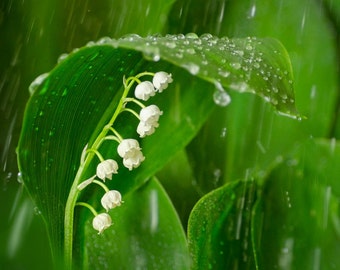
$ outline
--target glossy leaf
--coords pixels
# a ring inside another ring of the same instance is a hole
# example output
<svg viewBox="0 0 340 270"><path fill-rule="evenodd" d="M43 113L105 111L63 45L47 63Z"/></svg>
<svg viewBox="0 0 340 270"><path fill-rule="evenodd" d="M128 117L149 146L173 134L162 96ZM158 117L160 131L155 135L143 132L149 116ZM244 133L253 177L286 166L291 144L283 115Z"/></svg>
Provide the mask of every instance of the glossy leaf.
<svg viewBox="0 0 340 270"><path fill-rule="evenodd" d="M219 35L236 36L268 36L277 38L285 47L291 58L294 77L294 87L296 98L296 105L299 111L305 118L299 121L279 115L260 99L252 95L232 95L233 105L214 112L199 134L191 144L189 149L192 165L198 169L194 171L200 187L207 192L226 183L250 174L255 175L259 179L264 177L272 167L298 145L312 136L317 137L333 137L335 113L339 86L337 62L337 49L335 45L334 32L321 3L307 0L299 1L290 0L258 1L247 0L243 1L222 1L214 4L203 1L199 3L187 2L186 4L189 15L184 23L186 32L196 28ZM215 181L204 181L207 177L214 175L215 171L217 176ZM195 10L193 5L204 5L204 10ZM201 153L214 152L207 160L205 155L197 155ZM325 1L332 2L332 12L336 10L334 1ZM197 19L204 16L205 20L193 19L194 13ZM220 10L220 16L215 15Z"/></svg>
<svg viewBox="0 0 340 270"><path fill-rule="evenodd" d="M212 95L212 90L209 94L209 84L198 80L193 82L188 78L188 74L179 75L183 72L173 68L164 62L154 63L144 61L139 53L122 49L116 50L108 46L86 48L66 60L52 71L44 83L32 97L26 111L26 118L19 147L19 162L26 188L31 194L46 221L53 247L58 257L63 249L63 225L65 205L69 191L79 166L80 157L84 147L101 129L113 112L122 89L122 79L124 75L135 74L146 69L169 69L181 84L154 100L165 112L158 131L153 137L145 139L142 146L147 159L139 170L130 173L126 170L122 169L116 179L110 184L124 194L130 190L137 188L153 174L194 135L213 107L213 99L206 98L202 99L202 95ZM137 137L133 126L137 125L135 118L128 114L123 114L115 126L123 135L128 137L132 136ZM103 156L116 156L116 145L112 143L103 149ZM94 174L95 169L94 165L82 176L82 181ZM194 87L198 96L192 98L188 91L182 91ZM181 110L181 116L176 113L177 109ZM158 147L159 143L164 145L163 149ZM170 143L169 134L173 135ZM198 101L202 105L197 108Z"/></svg>
<svg viewBox="0 0 340 270"><path fill-rule="evenodd" d="M256 256L260 269L272 269L276 268L287 269L336 269L340 267L340 262L338 254L340 250L339 237L339 209L340 187L338 179L340 171L339 165L340 155L340 145L334 141L321 140L317 141L311 140L307 142L272 172L268 178L261 197L254 210L254 218L252 226L252 232Z"/></svg>
<svg viewBox="0 0 340 270"><path fill-rule="evenodd" d="M124 269L189 269L189 264L190 260L184 231L176 212L162 187L155 178L154 178L138 189L124 197L124 202L121 206L110 211L112 218L114 224L101 235L98 236L97 232L93 230L91 220L85 219L84 222L86 224L85 233L87 241L85 244L86 252L85 258L82 260L87 269L112 269L112 266L119 266Z"/></svg>
<svg viewBox="0 0 340 270"><path fill-rule="evenodd" d="M201 198L194 208L190 216L189 222L188 233L189 248L193 263L193 269L255 269L255 264L252 249L250 230L251 211L255 198L256 187L254 182L235 181L211 192Z"/></svg>
<svg viewBox="0 0 340 270"><path fill-rule="evenodd" d="M133 48L143 52L145 56L155 61L161 58L180 66L188 70L192 74L205 79L217 85L217 88L226 87L241 92L249 92L254 93L260 96L277 108L280 112L296 116L297 112L294 105L295 104L294 95L292 84L292 72L288 54L282 45L276 40L268 38L258 39L254 37L229 39L225 37L218 38L209 34L205 34L199 37L196 34L190 33L186 35L168 35L164 37L152 36L145 39L138 37L140 36L131 35L119 40L102 40L117 46L122 46L128 48Z"/></svg>
<svg viewBox="0 0 340 270"><path fill-rule="evenodd" d="M267 98L279 109L286 113L293 113L294 101L290 80L291 76L289 61L282 46L274 40L239 39L231 40L205 36L199 37L191 35L189 36L148 37L144 39L131 35L120 40L102 39L97 43L75 51L60 62L58 66L48 74L44 81L31 87L33 94L27 107L18 149L18 158L25 185L42 213L48 228L56 259L62 256L63 245L72 242L72 215L67 211L72 211L72 205L66 203L72 185L74 190L80 182L94 175L97 163L93 154L79 170L80 156L86 144L91 145L108 122L119 103L122 93L122 78L148 70L155 71L164 70L172 74L175 81L172 88L152 99L164 112L157 133L141 142L146 160L140 168L132 172L122 168L109 186L125 194L137 188L158 171L175 153L183 148L197 132L214 107L212 90L217 86L219 95L226 95L220 84L230 87L244 83L241 88L235 87L239 91L252 91ZM138 122L132 114L124 113L114 123L114 128L119 131L124 138L136 137L135 129ZM274 76L267 80L260 73L252 72L257 64L271 66L277 76L282 75L281 80ZM105 141L100 150L104 157L117 157L116 149L117 145L110 141ZM85 191L79 199L88 199L91 195ZM274 80L277 87L271 92L270 87ZM225 68L222 75L218 67ZM67 206L64 227L65 204ZM198 75L194 81L191 74ZM232 61L224 64L224 59ZM202 61L207 61L210 65L205 65ZM65 239L64 243L63 232L65 228ZM261 54L261 60L255 58ZM182 72L185 68L190 72ZM66 251L69 257L71 252Z"/></svg>

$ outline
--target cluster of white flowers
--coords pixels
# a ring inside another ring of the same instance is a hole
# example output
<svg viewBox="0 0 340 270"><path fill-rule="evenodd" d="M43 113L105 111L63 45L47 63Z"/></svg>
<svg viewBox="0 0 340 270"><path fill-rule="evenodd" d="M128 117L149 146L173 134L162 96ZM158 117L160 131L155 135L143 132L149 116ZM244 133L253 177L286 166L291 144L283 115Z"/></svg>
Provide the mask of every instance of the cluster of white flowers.
<svg viewBox="0 0 340 270"><path fill-rule="evenodd" d="M172 75L162 71L161 71L154 74L152 82L148 81L144 81L139 83L135 89L135 97L141 100L146 101L151 97L155 95L158 91L160 93L168 87L169 83L173 82ZM151 105L146 107L142 108L139 114L140 122L137 127L137 133L143 138L154 133L156 128L159 126L158 121L161 114L162 116L162 111L155 105Z"/></svg>
<svg viewBox="0 0 340 270"><path fill-rule="evenodd" d="M154 74L152 82L148 81L146 81L139 83L135 89L135 97L141 100L147 101L150 97L154 96L157 92L161 93L162 91L168 87L168 84L173 82L172 75L162 71L161 71Z"/></svg>
<svg viewBox="0 0 340 270"><path fill-rule="evenodd" d="M95 179L97 177L104 182L107 179L112 180L113 174L118 174L118 162L112 159L105 159L99 154L98 149L87 149L87 145L82 156L82 161L87 153L92 152L96 153L101 162L97 166L95 175L79 184L77 189L81 190L92 183L96 183L104 188L105 193L101 199L101 203L103 207L107 212L112 209L122 204L122 197L119 191L115 190L109 190L105 184ZM111 127L108 129L114 131L114 136L107 136L106 138L115 139L119 144L117 148L118 155L123 159L122 162L124 166L130 170L137 168L145 159L138 141L132 138L123 139L116 130ZM137 127L137 132L141 138L143 138L154 133L156 128L159 126L158 121L163 112L155 105L145 106L137 100L129 98L127 101L133 101L141 107L139 114L129 109L128 110L138 117L140 121ZM154 74L152 82L148 81L140 81L138 76L133 77L138 84L135 89L134 93L136 98L141 100L146 101L158 92L160 93L167 88L169 83L173 81L171 76L172 75L162 71ZM112 225L112 221L110 215L107 213L102 213L96 214L93 220L93 228L99 232L99 234ZM97 212L89 205L82 203L82 205L86 205L95 213ZM145 74L152 74L146 72Z"/></svg>

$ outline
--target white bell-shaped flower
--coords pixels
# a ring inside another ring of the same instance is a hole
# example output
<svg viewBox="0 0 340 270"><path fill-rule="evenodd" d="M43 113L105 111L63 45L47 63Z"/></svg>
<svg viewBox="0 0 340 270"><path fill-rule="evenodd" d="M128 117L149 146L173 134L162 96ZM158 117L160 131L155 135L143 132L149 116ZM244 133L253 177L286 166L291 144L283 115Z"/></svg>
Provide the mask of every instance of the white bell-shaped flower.
<svg viewBox="0 0 340 270"><path fill-rule="evenodd" d="M148 124L148 123L142 121L138 124L137 129L137 133L141 136L139 137L144 138L146 136L153 134L155 132L155 128L158 127L158 122L157 125Z"/></svg>
<svg viewBox="0 0 340 270"><path fill-rule="evenodd" d="M124 158L123 161L123 165L131 171L133 169L139 167L141 163L145 160L145 157L143 155L141 151L136 151L134 156L129 158Z"/></svg>
<svg viewBox="0 0 340 270"><path fill-rule="evenodd" d="M124 158L128 158L134 156L134 154L136 151L140 151L141 149L137 140L133 139L125 139L121 141L117 148L117 151L120 157Z"/></svg>
<svg viewBox="0 0 340 270"><path fill-rule="evenodd" d="M120 157L122 157L124 166L131 170L138 167L145 158L142 153L138 141L134 139L124 139L118 146L117 151Z"/></svg>
<svg viewBox="0 0 340 270"><path fill-rule="evenodd" d="M107 211L121 205L122 201L122 197L119 191L115 190L110 190L104 194L101 200L101 203L102 205L106 210Z"/></svg>
<svg viewBox="0 0 340 270"><path fill-rule="evenodd" d="M141 100L147 101L150 97L155 95L156 91L153 84L149 81L143 81L136 86L134 94L135 94L135 97Z"/></svg>
<svg viewBox="0 0 340 270"><path fill-rule="evenodd" d="M112 220L109 214L105 213L101 213L94 217L93 221L92 222L93 228L98 231L98 234L101 234L105 229L109 228L112 224Z"/></svg>
<svg viewBox="0 0 340 270"><path fill-rule="evenodd" d="M111 159L108 159L98 164L96 172L97 177L104 181L105 183L105 178L109 179L110 181L112 178L112 174L117 174L118 166L117 162L116 161Z"/></svg>
<svg viewBox="0 0 340 270"><path fill-rule="evenodd" d="M161 92L168 87L168 84L173 82L172 75L162 71L155 73L155 74L153 78L153 85L157 90L157 91Z"/></svg>
<svg viewBox="0 0 340 270"><path fill-rule="evenodd" d="M142 109L141 110L139 114L140 118L141 121L144 122L154 125L156 124L154 123L158 123L159 118L163 113L159 108L158 106L154 105L150 105Z"/></svg>
<svg viewBox="0 0 340 270"><path fill-rule="evenodd" d="M137 127L137 132L140 136L142 138L146 136L150 135L154 133L156 128L159 126L158 121L161 114L162 116L162 110L161 112L157 105L151 105L146 107L141 110L139 115L141 120Z"/></svg>

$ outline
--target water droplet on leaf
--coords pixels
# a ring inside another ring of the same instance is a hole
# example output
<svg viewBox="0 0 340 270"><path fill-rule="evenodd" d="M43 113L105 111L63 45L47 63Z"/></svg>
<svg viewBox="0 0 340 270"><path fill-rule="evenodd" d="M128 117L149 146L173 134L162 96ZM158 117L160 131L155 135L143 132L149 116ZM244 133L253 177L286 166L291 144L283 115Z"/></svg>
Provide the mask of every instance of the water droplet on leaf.
<svg viewBox="0 0 340 270"><path fill-rule="evenodd" d="M23 181L23 177L21 172L18 172L17 177L17 181L21 184L25 183Z"/></svg>
<svg viewBox="0 0 340 270"><path fill-rule="evenodd" d="M217 89L216 90L213 95L213 98L216 105L224 107L228 105L231 101L231 99L229 95L223 88L221 84L217 82L218 83L215 83Z"/></svg>
<svg viewBox="0 0 340 270"><path fill-rule="evenodd" d="M189 64L185 64L184 66L191 74L195 75L200 71L200 67L196 64L192 63L187 63Z"/></svg>
<svg viewBox="0 0 340 270"><path fill-rule="evenodd" d="M37 89L44 81L49 74L50 73L45 73L40 75L30 84L29 88L29 92L32 96L33 94Z"/></svg>

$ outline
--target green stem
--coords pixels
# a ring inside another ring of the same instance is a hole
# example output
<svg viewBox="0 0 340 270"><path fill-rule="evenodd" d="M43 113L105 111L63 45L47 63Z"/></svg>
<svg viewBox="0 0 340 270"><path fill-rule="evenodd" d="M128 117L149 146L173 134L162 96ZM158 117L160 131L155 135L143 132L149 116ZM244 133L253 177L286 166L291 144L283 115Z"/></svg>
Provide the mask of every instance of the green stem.
<svg viewBox="0 0 340 270"><path fill-rule="evenodd" d="M73 183L70 190L65 209L64 226L64 257L65 269L72 270L73 236L74 210L77 200L80 191L77 188L82 178L82 174L89 165L96 154L91 151L86 157L84 163L80 164L80 166L78 170ZM125 88L123 92L122 96L114 113L108 124L105 126L94 142L90 148L94 150L98 150L103 140L106 136L108 131L112 129L104 128L107 126L111 127L121 111L124 106L125 100L134 82L138 82L140 77L147 75L153 75L154 73L147 72L143 72L133 77L128 78L124 83Z"/></svg>
<svg viewBox="0 0 340 270"><path fill-rule="evenodd" d="M124 111L132 113L139 121L140 119L140 118L138 114L133 110L129 108L125 108L121 111L124 112Z"/></svg>
<svg viewBox="0 0 340 270"><path fill-rule="evenodd" d="M106 191L104 192L109 192L109 190L107 186L102 182L97 180L95 180L91 183L95 183L100 186Z"/></svg>
<svg viewBox="0 0 340 270"><path fill-rule="evenodd" d="M87 208L92 212L94 216L97 216L98 214L96 210L90 205L88 203L82 202L78 202L74 205L77 206L83 206Z"/></svg>
<svg viewBox="0 0 340 270"><path fill-rule="evenodd" d="M101 155L97 149L95 149L89 148L91 149L87 149L86 152L86 153L90 153L91 152L95 153L98 158L99 158L100 162L103 162L104 160L103 156Z"/></svg>
<svg viewBox="0 0 340 270"><path fill-rule="evenodd" d="M119 133L111 126L110 125L109 130L112 131L117 138L118 139L117 142L120 143L123 139Z"/></svg>
<svg viewBox="0 0 340 270"><path fill-rule="evenodd" d="M126 98L125 101L128 102L133 102L142 108L145 108L145 105L136 99L134 98Z"/></svg>

